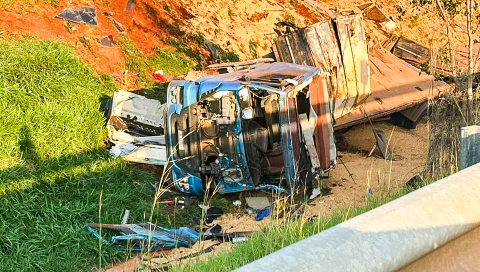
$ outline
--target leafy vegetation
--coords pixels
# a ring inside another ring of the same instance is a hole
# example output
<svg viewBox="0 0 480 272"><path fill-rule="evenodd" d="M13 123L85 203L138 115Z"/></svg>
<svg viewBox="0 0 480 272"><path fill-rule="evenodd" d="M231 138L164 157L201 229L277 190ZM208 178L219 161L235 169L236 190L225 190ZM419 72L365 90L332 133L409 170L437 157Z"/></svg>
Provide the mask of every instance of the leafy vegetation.
<svg viewBox="0 0 480 272"><path fill-rule="evenodd" d="M196 69L202 69L201 65L203 61L202 56L192 50L190 46L183 40L173 38L169 38L168 43L175 48L177 52L181 52L190 58L196 60L197 64ZM216 44L212 43L212 44L216 51L217 55L221 62L235 62L239 61L239 56L234 52L229 50L225 50L220 46ZM208 49L207 42L206 38L200 33L198 32L191 35L187 35L184 39L190 39L195 42L198 46L203 48Z"/></svg>
<svg viewBox="0 0 480 272"><path fill-rule="evenodd" d="M292 15L289 14L285 15L284 20L284 21L293 25L297 25L295 23L295 19Z"/></svg>
<svg viewBox="0 0 480 272"><path fill-rule="evenodd" d="M125 261L131 254L127 252L120 252L104 246L100 253L97 240L85 230L85 224L90 222L119 223L125 208L131 211L130 222L146 221L152 213L152 200L155 193L150 184L156 180L151 174L129 165L119 159L111 159L104 147L105 136L103 115L99 110L100 102L106 99L115 87L109 77L96 75L74 55L73 48L63 43L22 39L18 41L0 41L0 109L3 113L0 117L0 231L0 271L75 271L97 269L101 255L100 265L116 261ZM171 211L166 216L163 207L153 211L153 222L160 225L173 227L184 226L189 220ZM99 203L102 191L102 207L99 219Z"/></svg>

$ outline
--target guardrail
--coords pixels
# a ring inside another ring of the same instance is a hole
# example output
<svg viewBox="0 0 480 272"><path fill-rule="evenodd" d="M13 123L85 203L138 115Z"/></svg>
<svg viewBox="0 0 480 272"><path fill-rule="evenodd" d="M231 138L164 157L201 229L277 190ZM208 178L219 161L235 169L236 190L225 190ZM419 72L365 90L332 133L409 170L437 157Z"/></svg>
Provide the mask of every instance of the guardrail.
<svg viewBox="0 0 480 272"><path fill-rule="evenodd" d="M480 269L480 251L475 251L480 246L467 242L473 237L480 237L480 214L480 164L476 164L457 173L417 190L386 204L282 249L235 270L239 272L259 271L395 271L403 268L403 271L426 271L433 263L440 264L442 258L447 264L449 259L462 258L463 253L473 252L474 256L470 268ZM450 262L450 268L457 264ZM458 247L466 247L459 251ZM473 271L468 269L463 271Z"/></svg>

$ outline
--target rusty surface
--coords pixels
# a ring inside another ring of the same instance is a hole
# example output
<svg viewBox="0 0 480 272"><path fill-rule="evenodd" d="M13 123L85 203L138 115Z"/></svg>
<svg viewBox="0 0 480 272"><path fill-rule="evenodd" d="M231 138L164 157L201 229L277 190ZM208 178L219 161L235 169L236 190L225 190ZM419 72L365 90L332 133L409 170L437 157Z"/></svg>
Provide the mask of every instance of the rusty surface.
<svg viewBox="0 0 480 272"><path fill-rule="evenodd" d="M466 233L458 238L443 246L414 262L397 271L400 272L443 272L441 271L450 272L459 272L463 271L467 272L480 271L480 227Z"/></svg>
<svg viewBox="0 0 480 272"><path fill-rule="evenodd" d="M320 165L321 169L328 169L330 165L330 146L328 125L327 108L325 105L328 103L328 93L326 87L325 78L319 76L315 76L312 82L309 86L309 90L311 95L311 104L315 112L318 116L314 133L315 140L318 157L320 161Z"/></svg>
<svg viewBox="0 0 480 272"><path fill-rule="evenodd" d="M363 122L367 121L365 117L365 112L371 119L389 115L392 113L405 109L433 97L438 96L439 93L447 91L449 86L443 82L434 80L433 76L428 75L424 73L388 52L380 50L371 50L369 56L371 72L371 83L372 93L367 99L364 104L348 114L338 119L335 125L335 129L339 129Z"/></svg>

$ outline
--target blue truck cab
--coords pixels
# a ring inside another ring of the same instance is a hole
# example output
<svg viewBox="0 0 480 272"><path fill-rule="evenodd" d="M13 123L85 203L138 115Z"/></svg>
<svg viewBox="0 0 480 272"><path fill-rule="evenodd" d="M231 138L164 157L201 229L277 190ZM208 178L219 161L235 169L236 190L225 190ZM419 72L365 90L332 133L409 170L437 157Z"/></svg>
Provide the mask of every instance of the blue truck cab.
<svg viewBox="0 0 480 272"><path fill-rule="evenodd" d="M326 172L335 161L335 147L333 141L333 131L329 117L328 93L318 68L287 63L261 63L234 72L207 76L194 81L174 80L168 85L165 121L165 140L171 177L176 187L183 192L202 195L207 188L215 188L221 193L233 193L270 185L282 185L289 189L298 184L310 184L315 177Z"/></svg>

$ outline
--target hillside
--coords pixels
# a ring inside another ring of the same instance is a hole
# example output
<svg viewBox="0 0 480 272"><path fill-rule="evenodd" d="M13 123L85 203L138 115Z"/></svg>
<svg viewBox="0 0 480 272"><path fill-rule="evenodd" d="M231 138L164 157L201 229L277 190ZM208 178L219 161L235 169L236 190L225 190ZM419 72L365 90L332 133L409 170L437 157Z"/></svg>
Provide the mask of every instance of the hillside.
<svg viewBox="0 0 480 272"><path fill-rule="evenodd" d="M152 206L155 192L152 185L157 179L149 167L140 167L110 157L106 150L107 143L102 108L114 89L141 89L151 95L164 100L166 83L155 82L150 74L162 69L168 81L194 70L200 70L210 63L253 59L269 54L277 23L287 21L301 27L326 19L331 10L348 10L364 2L358 0L322 1L319 8L313 1L285 0L178 0L118 0L0 0L0 108L4 113L0 120L0 233L8 233L0 238L0 271L22 270L33 271L77 271L100 270L103 266L128 260L132 254L101 247L84 228L88 222L120 222L125 209L132 210L130 222L150 221L166 227L191 226L193 218L201 213L196 206L183 209L164 205ZM388 185L377 182L374 189L406 182L423 165L426 137L429 128L424 123L414 133L383 124L381 128L391 132L393 146L406 153L405 160L393 163L397 175L390 179L392 165L386 164L384 159L364 156L371 148L373 141L354 141L372 132L368 126L354 128L341 136L357 151L339 150L359 182L351 181L350 171L341 165L334 170L335 176L326 183L334 194L315 204L314 214L331 214L341 204L354 205L365 202L365 181L373 177L388 181ZM376 4L399 26L391 35L401 35L436 49L443 47L446 41L444 27L434 11L412 5L409 0L378 0ZM97 25L89 25L70 22L55 16L67 8L91 7L96 10ZM464 43L466 34L454 24L455 43ZM234 219L222 218L230 224L254 220L253 214ZM109 36L113 38L113 44L102 45L99 41ZM232 206L232 199L225 198L219 205ZM278 242L269 251L285 244ZM377 45L373 36L371 45ZM335 222L343 220L340 216Z"/></svg>
<svg viewBox="0 0 480 272"><path fill-rule="evenodd" d="M120 74L126 68L125 63L129 53L123 45L125 39L132 41L142 55L149 57L155 55L155 48L159 47L184 53L203 63L211 61L208 47L205 41L211 41L227 52L233 52L243 60L265 55L270 52L271 41L275 36L274 32L275 24L280 21L292 21L300 28L327 18L327 10L349 10L364 2L360 0L348 1L319 1L323 8L312 5L312 1L282 0L274 1L242 0L228 1L212 0L205 1L193 0L189 1L139 0L126 11L127 0L115 1L80 1L46 0L37 1L31 0L15 1L1 0L0 5L0 28L3 36L10 35L17 37L25 35L43 40L58 40L73 45L77 54L97 72L107 74ZM386 0L375 2L380 9L397 23L396 34L415 40L427 46L445 43L445 31L436 13L425 7L411 5L409 0ZM66 8L76 8L85 6L96 8L98 24L93 26L68 22L55 16ZM102 46L96 41L111 34L115 44L111 47ZM461 43L466 37L459 27L454 26L455 38ZM116 20L124 28L124 32L119 31L112 19Z"/></svg>

